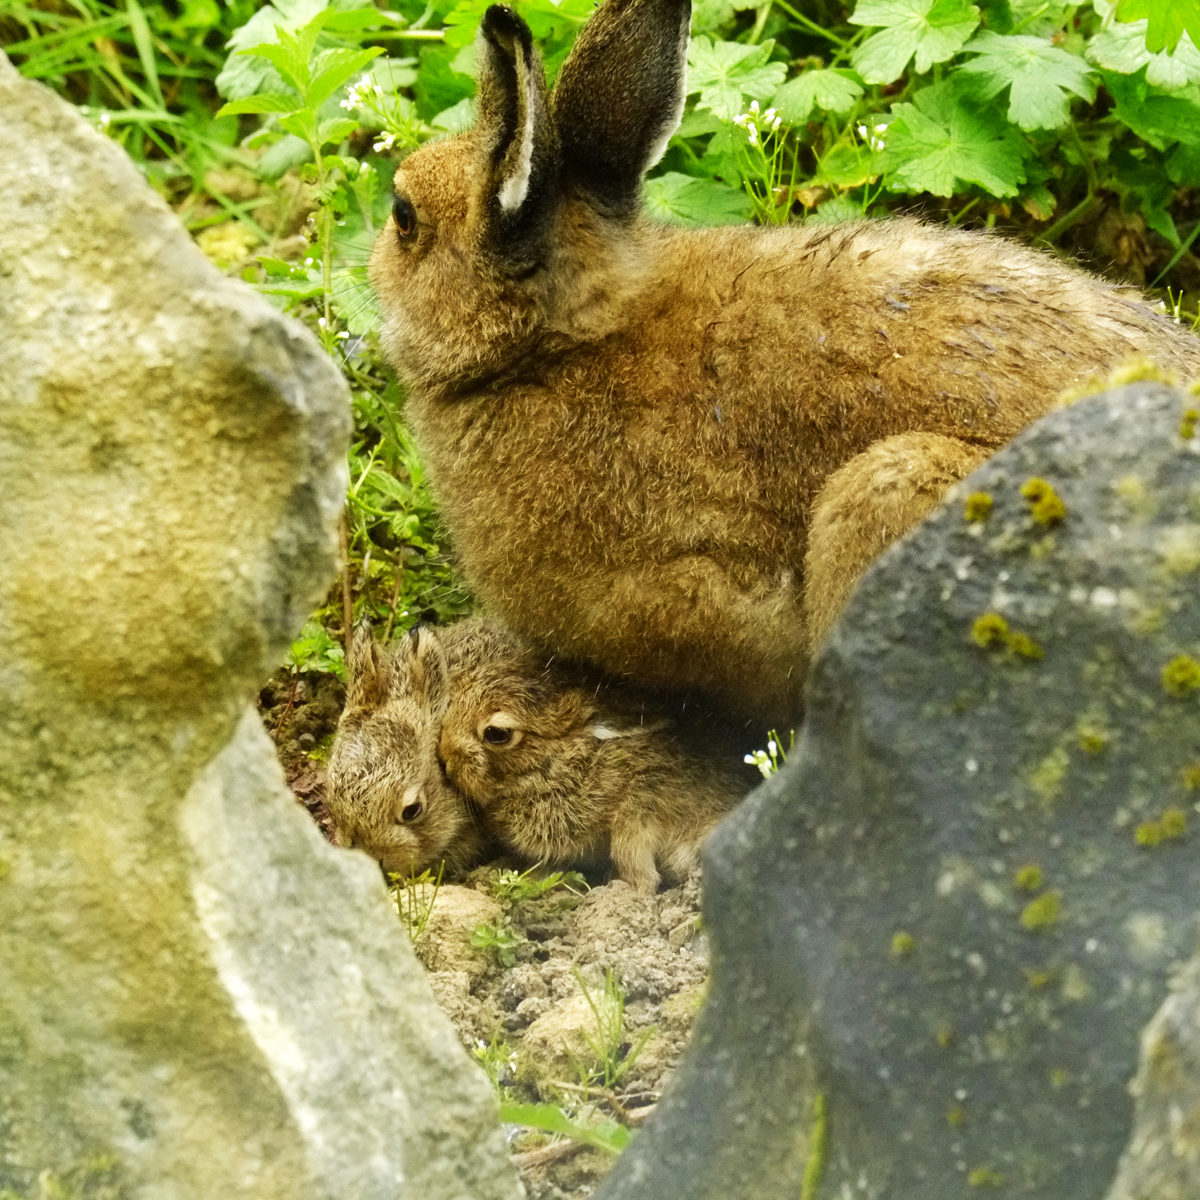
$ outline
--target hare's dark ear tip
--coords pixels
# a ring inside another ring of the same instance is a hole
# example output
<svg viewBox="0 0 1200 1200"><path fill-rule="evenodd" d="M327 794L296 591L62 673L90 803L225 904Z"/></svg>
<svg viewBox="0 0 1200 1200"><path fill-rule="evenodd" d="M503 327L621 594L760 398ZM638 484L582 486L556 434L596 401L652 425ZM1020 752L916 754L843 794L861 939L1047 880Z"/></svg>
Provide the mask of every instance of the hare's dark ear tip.
<svg viewBox="0 0 1200 1200"><path fill-rule="evenodd" d="M486 11L481 23L484 34L491 40L504 43L511 47L512 43L519 40L527 49L532 43L532 35L526 23L512 8L506 5L492 5Z"/></svg>

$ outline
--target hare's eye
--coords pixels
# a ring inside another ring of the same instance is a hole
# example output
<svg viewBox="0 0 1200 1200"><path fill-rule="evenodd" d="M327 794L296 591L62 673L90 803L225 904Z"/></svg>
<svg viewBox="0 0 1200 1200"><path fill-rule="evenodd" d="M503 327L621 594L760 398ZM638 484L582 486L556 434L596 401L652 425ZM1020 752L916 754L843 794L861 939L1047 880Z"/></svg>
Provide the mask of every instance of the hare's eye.
<svg viewBox="0 0 1200 1200"><path fill-rule="evenodd" d="M483 740L490 745L502 746L512 743L514 733L512 729L496 725L487 725L483 731Z"/></svg>
<svg viewBox="0 0 1200 1200"><path fill-rule="evenodd" d="M419 802L414 802L402 808L400 816L401 818L401 823L410 823L416 820L423 813L423 805Z"/></svg>
<svg viewBox="0 0 1200 1200"><path fill-rule="evenodd" d="M417 227L417 219L415 210L408 200L400 196L396 196L393 205L393 215L398 235L401 240L407 240L415 234Z"/></svg>

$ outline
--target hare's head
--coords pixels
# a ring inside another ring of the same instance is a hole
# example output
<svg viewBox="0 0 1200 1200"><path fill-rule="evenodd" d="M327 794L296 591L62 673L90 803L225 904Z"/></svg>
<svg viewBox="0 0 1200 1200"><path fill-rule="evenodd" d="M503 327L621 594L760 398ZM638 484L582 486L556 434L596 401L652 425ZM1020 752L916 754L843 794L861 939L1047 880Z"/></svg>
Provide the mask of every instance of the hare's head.
<svg viewBox="0 0 1200 1200"><path fill-rule="evenodd" d="M574 734L583 730L592 714L589 693L544 664L544 658L494 625L481 621L465 621L448 646L453 684L442 724L438 750L447 778L485 813L490 803L525 777L547 780L566 768L570 754L566 746Z"/></svg>
<svg viewBox="0 0 1200 1200"><path fill-rule="evenodd" d="M390 359L413 383L444 385L499 370L547 335L569 338L578 326L593 332L616 312L640 267L632 236L639 214L642 176L661 155L682 111L684 66L690 13L690 0L607 0L584 27L551 94L527 24L508 7L490 6L481 22L476 126L466 134L419 149L395 173L393 214L375 245L370 276L384 312L384 344Z"/></svg>
<svg viewBox="0 0 1200 1200"><path fill-rule="evenodd" d="M464 866L482 840L466 801L446 782L437 758L438 729L447 701L447 662L436 636L429 629L416 629L389 653L375 643L368 630L360 627L351 641L349 694L329 761L326 803L340 844L363 849L377 859L387 871L404 874L425 869L444 859L452 866Z"/></svg>

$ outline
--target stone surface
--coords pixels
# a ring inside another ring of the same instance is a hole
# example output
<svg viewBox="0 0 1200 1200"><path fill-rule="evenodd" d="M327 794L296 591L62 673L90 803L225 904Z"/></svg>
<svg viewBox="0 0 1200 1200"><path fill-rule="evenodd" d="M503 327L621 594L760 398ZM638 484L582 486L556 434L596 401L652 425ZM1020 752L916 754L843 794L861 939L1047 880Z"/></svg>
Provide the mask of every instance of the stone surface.
<svg viewBox="0 0 1200 1200"><path fill-rule="evenodd" d="M1174 982L1170 994L1143 1034L1138 1072L1131 1089L1135 1098L1135 1126L1108 1200L1194 1200L1200 1192L1200 956L1196 956Z"/></svg>
<svg viewBox="0 0 1200 1200"><path fill-rule="evenodd" d="M371 862L327 846L286 792L273 752L247 703L333 575L349 419L345 384L311 337L246 288L213 270L121 152L43 88L20 80L0 54L0 157L9 167L0 197L0 730L5 750L0 799L0 1195L121 1200L487 1198L517 1197L488 1087L465 1057L434 1003Z"/></svg>
<svg viewBox="0 0 1200 1200"><path fill-rule="evenodd" d="M759 789L710 839L706 855L706 920L713 951L713 992L672 1090L598 1195L606 1200L730 1197L912 1200L995 1193L1047 1200L1102 1200L1131 1134L1138 1035L1162 1002L1169 974L1195 947L1200 890L1200 691L1191 687L1200 644L1200 439L1181 437L1182 414L1197 401L1151 383L1089 399L1044 420L974 474L920 530L886 554L865 578L813 670L806 727L786 771ZM1021 496L1030 479L1046 480L1066 507L1059 523L1045 488ZM1200 1196L1200 1166L1187 1161L1183 1193ZM1179 1094L1195 1095L1194 1063L1177 1055L1189 1077Z"/></svg>

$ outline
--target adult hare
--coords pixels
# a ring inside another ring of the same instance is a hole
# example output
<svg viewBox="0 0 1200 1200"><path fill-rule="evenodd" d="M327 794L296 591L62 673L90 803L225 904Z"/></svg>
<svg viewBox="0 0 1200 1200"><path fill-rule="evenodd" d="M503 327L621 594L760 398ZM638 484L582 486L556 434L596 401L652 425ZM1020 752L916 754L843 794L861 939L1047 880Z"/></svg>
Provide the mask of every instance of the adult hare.
<svg viewBox="0 0 1200 1200"><path fill-rule="evenodd" d="M393 214L374 249L370 274L384 313L384 348L409 389L408 413L466 577L482 600L512 627L554 650L647 685L702 689L761 719L785 720L797 711L807 661L866 565L935 506L944 490L1049 408L1063 388L1140 353L1188 376L1200 372L1200 341L1153 311L1140 296L997 237L899 220L791 227L684 230L653 224L640 209L641 178L661 154L682 110L688 0L607 0L584 28L551 94L527 25L508 7L489 7L480 30L478 121L471 132L422 147L397 168Z"/></svg>

